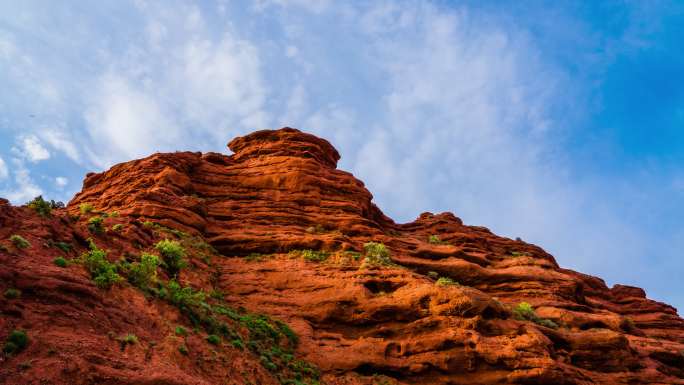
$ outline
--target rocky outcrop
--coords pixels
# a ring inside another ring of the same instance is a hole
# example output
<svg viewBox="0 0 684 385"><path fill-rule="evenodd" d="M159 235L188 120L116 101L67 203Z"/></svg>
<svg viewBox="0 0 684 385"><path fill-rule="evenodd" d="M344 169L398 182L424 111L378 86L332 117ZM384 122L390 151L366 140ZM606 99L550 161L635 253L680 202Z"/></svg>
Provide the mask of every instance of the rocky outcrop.
<svg viewBox="0 0 684 385"><path fill-rule="evenodd" d="M0 254L3 291L10 286L21 289L25 300L0 302L4 321L0 321L1 337L17 325L35 331L36 342L25 352L0 364L6 374L23 360L34 360L42 367L0 376L0 382L12 383L43 378L61 384L77 372L104 383L276 383L273 376L260 365L260 357L227 345L213 351L202 346L200 337L191 337L191 357L177 355L172 327L184 318L174 310L122 283L106 292L93 286L80 265L62 270L50 264L56 253L46 240L68 240L75 244L74 257L88 244L87 218L78 207L92 204L95 213L119 213L104 220L106 225L123 224L125 230L98 235L96 241L110 249L110 256L135 255L150 249L166 227L207 242L218 251L209 261L191 257L192 268L181 273L180 282L225 294L224 301L234 307L269 315L290 325L299 336L297 355L320 368L326 384L684 384L684 322L673 307L648 299L642 289L619 285L609 288L601 279L558 267L553 257L537 246L495 235L485 228L465 225L452 213L423 213L412 223L396 224L379 210L361 181L335 167L340 156L329 142L291 128L256 132L229 142L233 155L183 152L160 154L114 166L106 172L86 176L83 188L63 211L57 209L52 218L39 218L27 208L16 208L0 201L0 240L21 233L34 244L31 254L8 245ZM120 351L105 333L112 330L120 333L132 328L149 345ZM363 245L369 242L383 243L391 253L391 263L370 264ZM51 356L50 345L70 347Z"/></svg>

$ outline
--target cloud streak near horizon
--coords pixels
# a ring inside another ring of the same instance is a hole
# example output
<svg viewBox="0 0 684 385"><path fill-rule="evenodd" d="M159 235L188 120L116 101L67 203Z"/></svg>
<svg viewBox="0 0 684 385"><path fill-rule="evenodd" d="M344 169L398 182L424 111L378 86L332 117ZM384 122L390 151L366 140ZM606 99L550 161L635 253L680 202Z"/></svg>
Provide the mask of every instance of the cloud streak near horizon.
<svg viewBox="0 0 684 385"><path fill-rule="evenodd" d="M560 265L605 278L608 282L644 286L650 296L684 308L681 253L683 246L684 145L677 147L677 139L684 139L684 95L667 84L676 80L684 58L676 46L681 36L682 7L638 4L554 7L551 11L534 2L507 6L485 2L374 2L362 5L296 1L224 2L139 2L102 2L96 9L35 2L0 5L0 83L6 91L0 97L0 195L20 204L39 194L66 201L79 189L83 174L158 151L190 150L226 152L225 142L256 129L293 126L329 139L342 155L340 166L364 181L382 209L397 221L411 221L422 211L452 211L469 224L484 225L501 234L539 244L557 257Z"/></svg>

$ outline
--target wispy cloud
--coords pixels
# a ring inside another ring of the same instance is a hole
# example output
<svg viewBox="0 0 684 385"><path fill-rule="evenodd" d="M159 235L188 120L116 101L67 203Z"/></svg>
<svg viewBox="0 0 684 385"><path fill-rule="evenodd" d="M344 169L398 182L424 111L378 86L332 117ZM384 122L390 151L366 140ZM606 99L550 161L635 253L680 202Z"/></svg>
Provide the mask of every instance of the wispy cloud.
<svg viewBox="0 0 684 385"><path fill-rule="evenodd" d="M14 178L14 182L11 188L4 190L0 190L0 196L4 197L12 202L19 203L23 203L39 195L43 194L43 190L38 186L35 183L31 177L30 171L25 166L23 162L19 159L13 159L12 173Z"/></svg>
<svg viewBox="0 0 684 385"><path fill-rule="evenodd" d="M19 147L15 147L14 151L34 163L40 161L45 160L50 158L50 152L46 149L38 138L34 135L30 135L19 138Z"/></svg>
<svg viewBox="0 0 684 385"><path fill-rule="evenodd" d="M9 174L9 172L6 163L2 157L0 157L0 180L3 180L7 178Z"/></svg>
<svg viewBox="0 0 684 385"><path fill-rule="evenodd" d="M60 189L64 188L68 183L68 179L64 177L56 177L55 180L55 185Z"/></svg>

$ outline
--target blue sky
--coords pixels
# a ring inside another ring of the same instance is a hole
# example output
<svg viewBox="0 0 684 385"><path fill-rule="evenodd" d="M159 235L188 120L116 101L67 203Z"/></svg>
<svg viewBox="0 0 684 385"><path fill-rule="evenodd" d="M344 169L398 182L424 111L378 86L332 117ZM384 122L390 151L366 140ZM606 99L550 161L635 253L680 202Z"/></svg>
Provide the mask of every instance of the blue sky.
<svg viewBox="0 0 684 385"><path fill-rule="evenodd" d="M55 2L42 1L0 2L0 195L20 204L37 195L67 201L80 187L84 174L157 151L189 150L224 151L229 139L260 128L297 127L330 139L342 154L341 166L365 182L380 207L399 222L411 221L424 211L452 211L468 224L485 225L497 233L539 244L557 257L561 265L602 277L608 282L644 286L649 296L683 308L684 176L684 2L556 2L528 1L345 2L296 0L191 2L99 1L97 7L79 1Z"/></svg>

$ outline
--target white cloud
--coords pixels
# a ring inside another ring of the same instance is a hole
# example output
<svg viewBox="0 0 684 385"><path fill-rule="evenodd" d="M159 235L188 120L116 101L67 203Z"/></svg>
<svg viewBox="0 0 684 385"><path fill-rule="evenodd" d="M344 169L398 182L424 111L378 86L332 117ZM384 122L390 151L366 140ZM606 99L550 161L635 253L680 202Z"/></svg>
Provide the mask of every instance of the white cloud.
<svg viewBox="0 0 684 385"><path fill-rule="evenodd" d="M40 133L41 138L47 142L50 146L57 150L62 152L73 161L78 163L81 160L79 152L74 144L73 140L68 137L66 133L61 130L57 129L47 129Z"/></svg>
<svg viewBox="0 0 684 385"><path fill-rule="evenodd" d="M162 110L157 101L153 97L142 91L125 79L115 74L107 74L102 77L92 98L92 104L86 109L85 116L91 140L95 145L90 151L91 159L99 166L104 168L124 158L135 158L144 156L156 149L176 143L179 138L179 128Z"/></svg>
<svg viewBox="0 0 684 385"><path fill-rule="evenodd" d="M26 158L32 162L36 162L48 159L50 158L50 152L44 147L39 139L34 135L30 135L19 138L19 142L20 148L15 150L23 155Z"/></svg>
<svg viewBox="0 0 684 385"><path fill-rule="evenodd" d="M89 139L83 144L90 159L101 168L116 162L144 156L154 151L186 150L191 146L206 150L220 148L236 132L258 127L265 128L271 121L264 107L268 90L261 77L261 65L258 49L250 42L242 39L229 29L216 36L209 32L201 11L195 7L168 7L143 4L143 15L147 21L145 29L146 40L135 42L128 47L124 55L107 51L108 64L106 72L99 76L85 97L87 107L84 113ZM106 152L94 151L95 148L107 148Z"/></svg>
<svg viewBox="0 0 684 385"><path fill-rule="evenodd" d="M23 161L15 158L13 161L14 186L9 189L3 190L0 191L0 196L1 196L9 200L14 204L21 204L43 194L43 192L41 188L35 184L30 175L30 171L24 165Z"/></svg>
<svg viewBox="0 0 684 385"><path fill-rule="evenodd" d="M68 178L59 176L55 178L55 184L60 190L68 184Z"/></svg>
<svg viewBox="0 0 684 385"><path fill-rule="evenodd" d="M8 177L9 173L7 166L3 158L1 156L0 158L0 180L6 179Z"/></svg>

